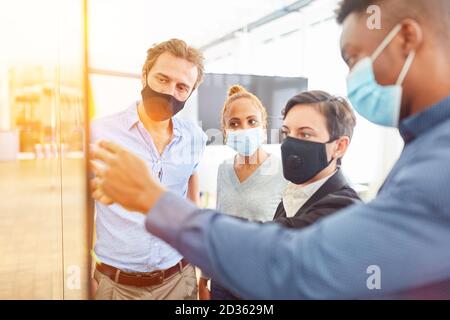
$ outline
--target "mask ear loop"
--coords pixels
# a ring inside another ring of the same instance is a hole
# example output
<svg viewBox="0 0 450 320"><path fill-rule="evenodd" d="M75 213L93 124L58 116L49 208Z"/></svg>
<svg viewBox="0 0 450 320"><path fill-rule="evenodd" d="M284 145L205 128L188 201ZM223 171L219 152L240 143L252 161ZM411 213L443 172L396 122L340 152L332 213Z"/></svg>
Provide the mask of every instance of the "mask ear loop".
<svg viewBox="0 0 450 320"><path fill-rule="evenodd" d="M345 103L346 99L345 99L338 97L334 96L327 101L331 103L335 106L336 110L337 109L336 102ZM337 169L340 169L342 164L341 157L339 158L334 158L336 157L332 156L331 159L328 164L329 165L336 159L337 161ZM329 144L334 142L340 139L343 136L337 137L335 136L337 135L333 135L328 142L324 143L327 144Z"/></svg>
<svg viewBox="0 0 450 320"><path fill-rule="evenodd" d="M153 90L148 83L148 75L149 71L147 71L145 77L145 86L143 87L147 87L147 86Z"/></svg>
<svg viewBox="0 0 450 320"><path fill-rule="evenodd" d="M398 23L393 29L386 37L383 41L371 56L372 62L374 62L381 54L402 29L402 25ZM396 85L402 85L415 58L416 52L413 50L408 56L404 66L400 74L396 83Z"/></svg>
<svg viewBox="0 0 450 320"><path fill-rule="evenodd" d="M386 37L381 43L377 49L374 52L371 57L373 63L376 59L377 59L386 48L392 41L402 29L402 25L401 24L397 24L393 29Z"/></svg>
<svg viewBox="0 0 450 320"><path fill-rule="evenodd" d="M328 162L328 166L336 159L337 161L337 168L340 168L341 165L340 158L335 158L334 155L330 158L332 159ZM340 139L341 138L330 138L330 140L324 144L329 144L334 142Z"/></svg>
<svg viewBox="0 0 450 320"><path fill-rule="evenodd" d="M416 53L413 49L413 51L411 51L407 58L407 59L403 68L396 83L396 85L402 85L406 77L415 58Z"/></svg>

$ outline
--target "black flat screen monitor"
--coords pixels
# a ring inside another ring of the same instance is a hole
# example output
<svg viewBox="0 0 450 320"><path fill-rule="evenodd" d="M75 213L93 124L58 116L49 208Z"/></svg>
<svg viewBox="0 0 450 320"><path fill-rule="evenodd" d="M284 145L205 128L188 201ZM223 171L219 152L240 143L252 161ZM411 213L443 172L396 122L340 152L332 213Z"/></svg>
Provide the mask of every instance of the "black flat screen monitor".
<svg viewBox="0 0 450 320"><path fill-rule="evenodd" d="M227 97L228 88L233 85L238 84L244 87L258 97L266 108L268 113L268 143L279 143L279 139L274 139L274 132L280 129L282 125L282 112L288 100L300 92L307 90L308 86L308 79L301 77L286 77L232 74L224 74L210 73L205 75L204 81L200 86L198 92L199 117L203 130L208 133L209 139L208 144L221 144L223 141L217 133L220 128L220 121L222 108ZM212 139L213 132L217 132Z"/></svg>

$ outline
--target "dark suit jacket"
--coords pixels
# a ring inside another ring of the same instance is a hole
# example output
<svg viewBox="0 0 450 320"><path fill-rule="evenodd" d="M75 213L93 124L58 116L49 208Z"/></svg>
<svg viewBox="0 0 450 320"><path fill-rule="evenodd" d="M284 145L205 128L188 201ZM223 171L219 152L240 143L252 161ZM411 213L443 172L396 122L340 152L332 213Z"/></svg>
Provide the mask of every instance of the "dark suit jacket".
<svg viewBox="0 0 450 320"><path fill-rule="evenodd" d="M318 220L334 213L351 205L362 202L361 200L355 191L350 186L340 170L338 170L317 192L313 194L311 198L301 207L294 217L287 218L283 202L280 203L276 211L274 218L274 222L280 223L289 228L303 228L312 224Z"/></svg>

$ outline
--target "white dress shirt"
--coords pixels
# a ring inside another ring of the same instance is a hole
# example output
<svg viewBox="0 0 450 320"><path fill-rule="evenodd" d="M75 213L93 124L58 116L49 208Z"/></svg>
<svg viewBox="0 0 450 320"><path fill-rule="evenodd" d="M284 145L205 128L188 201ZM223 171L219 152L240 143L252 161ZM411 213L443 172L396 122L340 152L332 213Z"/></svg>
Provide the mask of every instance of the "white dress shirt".
<svg viewBox="0 0 450 320"><path fill-rule="evenodd" d="M315 193L336 173L334 171L333 173L320 180L314 182L307 185L297 185L290 182L284 191L282 198L285 211L288 218L294 217L298 211L311 197Z"/></svg>

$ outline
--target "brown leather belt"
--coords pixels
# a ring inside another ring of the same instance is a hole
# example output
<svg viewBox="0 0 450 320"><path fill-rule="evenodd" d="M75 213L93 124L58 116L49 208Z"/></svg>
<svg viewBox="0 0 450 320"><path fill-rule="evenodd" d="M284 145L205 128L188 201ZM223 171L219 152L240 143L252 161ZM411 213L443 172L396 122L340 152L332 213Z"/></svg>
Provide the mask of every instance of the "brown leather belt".
<svg viewBox="0 0 450 320"><path fill-rule="evenodd" d="M125 285L140 287L147 287L162 284L166 279L183 270L189 263L183 258L179 263L172 267L168 269L164 270L159 270L147 273L134 273L126 272L111 266L104 264L96 264L96 268L97 270L117 283Z"/></svg>

